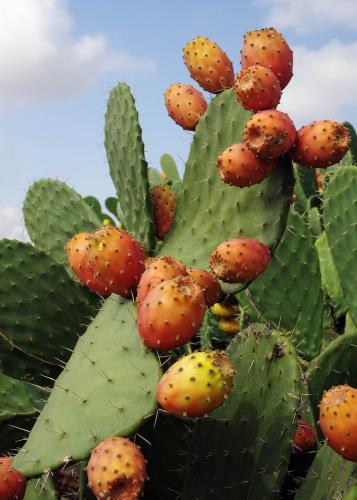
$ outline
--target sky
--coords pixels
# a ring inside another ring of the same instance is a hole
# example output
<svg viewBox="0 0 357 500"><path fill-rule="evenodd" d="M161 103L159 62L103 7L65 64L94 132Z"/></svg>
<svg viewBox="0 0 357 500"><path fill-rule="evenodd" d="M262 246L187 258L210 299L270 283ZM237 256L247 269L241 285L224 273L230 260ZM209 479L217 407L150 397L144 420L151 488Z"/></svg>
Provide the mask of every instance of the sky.
<svg viewBox="0 0 357 500"><path fill-rule="evenodd" d="M278 0L224 1L198 0L175 3L164 0L0 0L0 237L26 240L21 208L27 189L38 178L55 178L66 182L83 196L94 195L101 201L115 194L109 174L103 142L104 116L108 91L120 81L126 81L130 86L138 108L149 165L158 168L160 156L168 151L173 156L182 172L192 137L191 133L183 131L167 116L162 94L171 83L180 82L194 84L182 60L182 47L195 36L205 36L215 41L230 57L237 73L240 69L239 54L244 32L272 26L281 31L294 52L294 76L284 93L279 108L289 114L297 127L318 119L348 120L357 126L357 0Z"/></svg>

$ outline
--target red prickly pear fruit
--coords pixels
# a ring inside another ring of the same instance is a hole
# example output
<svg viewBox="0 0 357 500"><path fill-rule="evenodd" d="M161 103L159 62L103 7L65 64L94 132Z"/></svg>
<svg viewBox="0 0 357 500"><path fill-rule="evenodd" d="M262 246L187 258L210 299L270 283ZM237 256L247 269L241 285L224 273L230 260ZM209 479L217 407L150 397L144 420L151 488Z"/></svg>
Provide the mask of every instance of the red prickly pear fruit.
<svg viewBox="0 0 357 500"><path fill-rule="evenodd" d="M283 36L273 28L268 28L250 32L247 32L244 36L243 46L241 52L241 62L242 68L246 68L250 66L259 64L273 71L280 83L281 89L284 89L291 79L293 72L293 53Z"/></svg>
<svg viewBox="0 0 357 500"><path fill-rule="evenodd" d="M243 188L259 183L266 178L277 165L278 161L276 159L272 160L264 160L256 155L243 143L238 143L230 146L218 156L217 163L217 167L218 173L223 182L227 184Z"/></svg>
<svg viewBox="0 0 357 500"><path fill-rule="evenodd" d="M233 382L234 370L228 358L227 354L223 351L209 351L207 352L196 352L186 355L173 364L163 376L159 383L157 390L157 400L160 406L170 413L177 415L195 418L204 416L216 408L222 405L232 390Z"/></svg>
<svg viewBox="0 0 357 500"><path fill-rule="evenodd" d="M166 184L161 184L154 187L151 192L153 207L153 214L157 237L162 240L170 230L173 223L176 211L176 197L171 187Z"/></svg>
<svg viewBox="0 0 357 500"><path fill-rule="evenodd" d="M138 285L141 275L145 269L144 261L145 257L144 251L140 244L126 231L110 226L105 226L91 233L79 233L68 242L66 247L69 263L79 280L90 289L101 295L106 296L115 293L125 297L130 297L132 292Z"/></svg>
<svg viewBox="0 0 357 500"><path fill-rule="evenodd" d="M200 328L202 324L205 312L204 294L201 288L197 283L187 276L186 277L178 276L180 277L165 281L154 288L148 293L143 301L138 306L138 315L137 324L139 333L144 343L151 348L161 351L167 351L187 343Z"/></svg>
<svg viewBox="0 0 357 500"><path fill-rule="evenodd" d="M313 428L308 422L303 419L299 419L297 422L297 427L294 436L294 447L297 451L304 452L309 450L315 446L317 438L316 432Z"/></svg>
<svg viewBox="0 0 357 500"><path fill-rule="evenodd" d="M227 240L221 243L214 251L210 257L209 262L212 272L220 279L225 282L232 283L242 283L250 281L254 279L265 271L271 259L269 249L263 244L257 240L245 238Z"/></svg>
<svg viewBox="0 0 357 500"><path fill-rule="evenodd" d="M179 83L171 85L165 92L165 103L169 116L181 127L186 130L195 130L197 123L206 110L207 108L207 103L204 97L200 92L190 85Z"/></svg>
<svg viewBox="0 0 357 500"><path fill-rule="evenodd" d="M296 130L294 124L287 114L273 109L258 112L247 122L244 131L244 141L251 151L262 158L269 159L276 158L286 153L294 144L296 137Z"/></svg>
<svg viewBox="0 0 357 500"><path fill-rule="evenodd" d="M269 69L260 65L254 65L242 70L236 77L235 82L235 86L236 96L238 100L245 109L255 112L262 110L276 108L280 101L281 94L281 90L279 81L275 74Z"/></svg>
<svg viewBox="0 0 357 500"><path fill-rule="evenodd" d="M315 121L308 125L304 126L298 130L295 144L291 152L292 159L301 165L308 168L326 168L331 165L338 163L343 157L349 149L351 138L349 130L342 124L329 120L323 120L321 121Z"/></svg>
<svg viewBox="0 0 357 500"><path fill-rule="evenodd" d="M93 450L87 466L88 485L97 499L126 500L137 500L141 494L147 475L145 461L144 457L138 446L127 439L119 437L109 437L104 440Z"/></svg>
<svg viewBox="0 0 357 500"><path fill-rule="evenodd" d="M20 472L12 468L12 458L8 457L0 457L0 500L23 500L25 493L27 480Z"/></svg>
<svg viewBox="0 0 357 500"><path fill-rule="evenodd" d="M146 269L142 275L137 290L137 302L140 303L144 300L147 294L157 285L165 281L181 276L187 275L186 269L183 263L180 261L168 256L162 256L155 258L150 258L146 259L145 264Z"/></svg>
<svg viewBox="0 0 357 500"><path fill-rule="evenodd" d="M204 37L196 37L183 48L183 56L185 64L189 71L192 78L205 90L212 93L218 93L233 86L234 80L234 72L232 63L229 59L224 51L214 42Z"/></svg>
<svg viewBox="0 0 357 500"><path fill-rule="evenodd" d="M326 439L327 444L346 460L357 462L357 389L346 385L340 385L334 387L329 390L324 392L320 405L320 419L319 421L320 427Z"/></svg>
<svg viewBox="0 0 357 500"><path fill-rule="evenodd" d="M217 302L218 302L222 294L222 289L220 284L216 277L209 272L205 270L197 268L188 268L187 271L188 275L200 286L204 293L204 297L205 301L207 307L210 307Z"/></svg>

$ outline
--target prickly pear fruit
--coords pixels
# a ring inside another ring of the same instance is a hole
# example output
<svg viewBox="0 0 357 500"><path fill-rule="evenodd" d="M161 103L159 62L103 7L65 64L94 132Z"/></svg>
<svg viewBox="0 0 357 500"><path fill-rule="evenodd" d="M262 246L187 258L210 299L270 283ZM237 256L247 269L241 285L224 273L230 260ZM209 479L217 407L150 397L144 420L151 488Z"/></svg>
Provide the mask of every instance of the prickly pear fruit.
<svg viewBox="0 0 357 500"><path fill-rule="evenodd" d="M351 138L349 131L344 125L330 120L323 120L321 121L315 121L308 125L304 126L298 130L294 147L291 151L292 158L301 165L310 168L325 168L339 162L349 149Z"/></svg>
<svg viewBox="0 0 357 500"><path fill-rule="evenodd" d="M157 399L160 406L167 411L173 414L195 418L204 416L222 404L231 392L233 381L234 371L226 353L223 351L210 351L208 352L196 352L186 355L173 364L164 375L159 383L157 390Z"/></svg>
<svg viewBox="0 0 357 500"><path fill-rule="evenodd" d="M137 290L137 302L141 303L149 292L152 289L157 285L167 280L175 278L179 276L184 276L188 274L183 263L180 261L168 256L162 256L155 258L150 258L146 259L145 264L146 269L142 275Z"/></svg>
<svg viewBox="0 0 357 500"><path fill-rule="evenodd" d="M26 486L26 478L18 471L12 468L12 458L8 457L0 457L0 500L21 500L24 498Z"/></svg>
<svg viewBox="0 0 357 500"><path fill-rule="evenodd" d="M277 164L277 160L265 160L258 157L243 143L238 143L230 146L219 155L217 161L217 168L219 176L225 183L243 188L259 183L267 177Z"/></svg>
<svg viewBox="0 0 357 500"><path fill-rule="evenodd" d="M197 37L187 44L183 50L184 61L193 79L197 81L200 86L207 91L213 93L218 93L233 86L234 80L234 72L232 63L227 56L219 46L207 38L201 37Z"/></svg>
<svg viewBox="0 0 357 500"><path fill-rule="evenodd" d="M167 351L187 343L200 328L202 324L205 312L204 294L200 286L188 276L184 277L180 276L179 277L165 281L152 289L138 306L138 313L137 324L139 333L144 343L151 348L163 351Z"/></svg>
<svg viewBox="0 0 357 500"><path fill-rule="evenodd" d="M181 127L186 130L195 130L197 124L200 118L206 110L207 106L207 103L204 97L200 92L190 85L179 83L171 85L165 92L165 103L169 116Z"/></svg>
<svg viewBox="0 0 357 500"><path fill-rule="evenodd" d="M326 439L327 444L346 460L357 462L357 389L351 387L347 385L339 385L324 392L320 405L320 427Z"/></svg>
<svg viewBox="0 0 357 500"><path fill-rule="evenodd" d="M309 450L315 446L317 438L316 432L310 424L303 419L299 419L297 422L297 427L294 436L294 448L298 451L304 452Z"/></svg>
<svg viewBox="0 0 357 500"><path fill-rule="evenodd" d="M204 293L204 297L207 308L211 306L219 300L222 294L222 289L220 284L218 280L212 274L207 271L201 269L195 268L188 268L187 271L188 275L201 287Z"/></svg>
<svg viewBox="0 0 357 500"><path fill-rule="evenodd" d="M220 303L215 303L210 309L211 312L215 315L222 318L232 318L236 316L237 316L238 310L238 306L236 305L227 305Z"/></svg>
<svg viewBox="0 0 357 500"><path fill-rule="evenodd" d="M269 28L245 33L244 41L241 53L241 62L242 68L246 68L250 66L259 64L273 71L280 82L281 89L284 89L291 79L293 70L293 53L283 36L273 28Z"/></svg>
<svg viewBox="0 0 357 500"><path fill-rule="evenodd" d="M176 197L171 187L166 184L161 184L154 187L151 192L153 207L153 214L157 237L161 240L170 230L173 223L176 211Z"/></svg>
<svg viewBox="0 0 357 500"><path fill-rule="evenodd" d="M276 158L286 153L294 144L296 137L296 130L292 121L286 113L272 109L257 112L246 124L244 131L244 141L251 151L262 158L269 159Z"/></svg>
<svg viewBox="0 0 357 500"><path fill-rule="evenodd" d="M234 319L221 319L219 322L218 326L220 330L224 332L229 334L234 335L238 333L240 329L240 326L238 321Z"/></svg>
<svg viewBox="0 0 357 500"><path fill-rule="evenodd" d="M109 437L103 441L93 450L87 466L88 484L97 499L126 500L137 500L141 493L147 476L144 456L136 445L129 440L119 437Z"/></svg>
<svg viewBox="0 0 357 500"><path fill-rule="evenodd" d="M109 226L105 226L92 233L80 233L72 238L67 244L66 248L70 266L82 283L99 294L105 296L115 293L125 297L130 297L132 291L138 285L141 275L145 269L144 263L145 257L142 247L130 234L123 230Z"/></svg>
<svg viewBox="0 0 357 500"><path fill-rule="evenodd" d="M280 101L281 93L280 82L272 70L260 65L254 65L242 70L236 77L235 82L235 87L236 95L238 100L244 108L256 112L260 110L276 108Z"/></svg>
<svg viewBox="0 0 357 500"><path fill-rule="evenodd" d="M265 271L270 261L270 253L268 248L263 244L257 240L245 238L227 240L221 243L214 251L210 257L209 262L211 270L217 277L223 281L231 283L242 283L250 281L254 279Z"/></svg>

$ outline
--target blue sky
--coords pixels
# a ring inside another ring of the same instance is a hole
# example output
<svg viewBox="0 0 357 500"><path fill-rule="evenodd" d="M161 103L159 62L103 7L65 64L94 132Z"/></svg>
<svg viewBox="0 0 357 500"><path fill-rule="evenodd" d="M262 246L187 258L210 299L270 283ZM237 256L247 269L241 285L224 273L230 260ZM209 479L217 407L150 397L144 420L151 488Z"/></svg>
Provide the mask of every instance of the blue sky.
<svg viewBox="0 0 357 500"><path fill-rule="evenodd" d="M160 155L169 151L183 169L192 135L178 128L167 115L163 102L163 92L169 84L177 81L193 83L182 61L182 46L196 35L206 36L217 42L228 54L239 72L239 53L244 32L273 25L281 31L294 50L295 75L286 90L280 108L289 113L298 127L314 119L330 118L350 121L357 125L357 102L355 98L357 75L357 2L353 0L293 0L224 1L220 3L200 0L175 4L162 0L141 1L99 0L0 0L0 236L24 238L20 208L27 189L34 180L45 176L66 181L83 195L94 194L101 200L114 193L108 172L103 144L103 119L108 91L120 80L130 83L139 111L149 164L158 168Z"/></svg>

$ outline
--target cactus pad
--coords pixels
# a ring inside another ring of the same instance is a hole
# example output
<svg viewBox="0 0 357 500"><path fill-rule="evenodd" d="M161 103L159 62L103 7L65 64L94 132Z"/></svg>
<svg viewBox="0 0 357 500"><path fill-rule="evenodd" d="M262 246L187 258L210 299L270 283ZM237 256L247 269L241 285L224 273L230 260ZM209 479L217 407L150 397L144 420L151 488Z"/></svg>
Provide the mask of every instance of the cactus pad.
<svg viewBox="0 0 357 500"><path fill-rule="evenodd" d="M68 350L73 348L77 341L78 337L85 329L85 325L94 311L82 290L68 275L63 267L52 260L48 255L29 244L22 243L18 241L2 240L0 244L0 305L1 309L0 324L0 331L10 344L23 351L27 354L53 364L60 364L55 359L67 360L70 354Z"/></svg>
<svg viewBox="0 0 357 500"><path fill-rule="evenodd" d="M14 466L28 476L37 475L48 469L52 469L70 460L81 460L87 458L94 447L105 438L112 435L129 436L156 408L156 389L161 373L156 356L144 347L137 334L134 316L136 312L133 304L113 295L105 303L102 309L85 334L80 338L70 359L61 375L57 380L47 403L38 419L23 448L15 458Z"/></svg>
<svg viewBox="0 0 357 500"><path fill-rule="evenodd" d="M168 254L183 261L190 267L208 268L208 258L217 245L226 239L245 236L257 239L271 248L276 245L284 231L292 186L291 168L288 161L283 161L261 184L242 189L224 184L217 175L216 164L217 156L232 143L241 142L243 129L251 114L238 104L233 90L227 90L214 98L197 126L186 167L181 191L177 197L177 211L173 227L160 250L163 255Z"/></svg>
<svg viewBox="0 0 357 500"><path fill-rule="evenodd" d="M40 400L47 396L45 391L38 387L7 376L1 373L0 374L0 422L10 419L14 417L35 415L42 406Z"/></svg>
<svg viewBox="0 0 357 500"><path fill-rule="evenodd" d="M212 418L205 419L198 422L190 448L186 465L187 474L184 491L182 498L186 500L209 498L207 491L215 498L242 500L260 498L268 499L275 498L274 493L278 491L287 471L289 457L291 450L291 442L294 431L294 419L300 400L300 376L296 352L289 340L278 331L272 332L253 326L241 334L247 335L246 341L236 337L231 343L227 351L236 371L233 390L225 405L211 414Z"/></svg>
<svg viewBox="0 0 357 500"><path fill-rule="evenodd" d="M356 289L353 270L355 267L355 256L357 249L357 202L356 198L357 186L357 167L353 166L348 166L344 167L340 166L329 182L325 194L324 220L326 235L346 303L353 321L357 325L357 287Z"/></svg>
<svg viewBox="0 0 357 500"><path fill-rule="evenodd" d="M124 216L123 220L119 217L128 231L148 250L153 249L155 238L155 230L152 218L152 211L148 177L148 169L144 154L144 145L142 141L142 135L134 100L127 85L120 82L111 92L109 97L105 119L105 146L111 175L117 194L118 199Z"/></svg>
<svg viewBox="0 0 357 500"><path fill-rule="evenodd" d="M55 180L46 180L36 181L28 190L23 207L24 217L27 230L34 245L48 254L57 262L64 265L68 262L65 251L65 246L68 240L72 238L76 233L83 231L91 231L97 229L102 223L100 219L96 213L77 192L62 182Z"/></svg>
<svg viewBox="0 0 357 500"><path fill-rule="evenodd" d="M320 352L322 332L323 304L320 280L320 274L317 254L312 236L303 218L292 211L289 216L287 228L281 241L277 248L272 261L265 273L251 284L246 293L250 303L254 308L254 313L262 323L271 323L275 327L287 332L301 354L310 360Z"/></svg>

